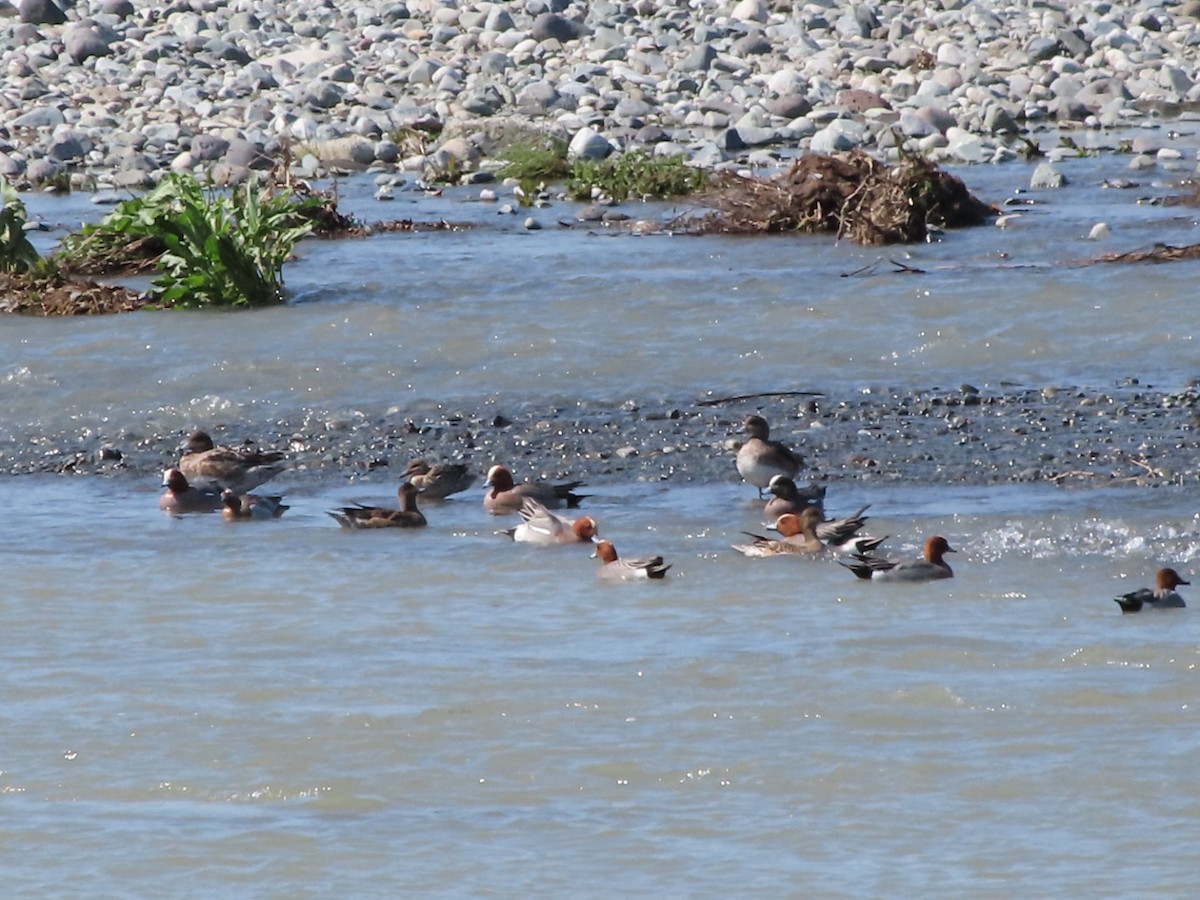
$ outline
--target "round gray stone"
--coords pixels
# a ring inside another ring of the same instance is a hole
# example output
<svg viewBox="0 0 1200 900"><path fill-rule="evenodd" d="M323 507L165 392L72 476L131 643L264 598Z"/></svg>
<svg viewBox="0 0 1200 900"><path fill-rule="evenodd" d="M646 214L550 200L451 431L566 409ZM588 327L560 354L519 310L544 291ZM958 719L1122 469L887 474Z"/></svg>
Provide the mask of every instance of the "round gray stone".
<svg viewBox="0 0 1200 900"><path fill-rule="evenodd" d="M217 135L207 134L199 134L192 138L189 151L193 159L198 162L210 162L220 159L229 148L229 141Z"/></svg>
<svg viewBox="0 0 1200 900"><path fill-rule="evenodd" d="M111 53L109 37L99 29L91 25L80 24L67 29L63 35L63 44L66 52L77 65L89 58L107 56Z"/></svg>
<svg viewBox="0 0 1200 900"><path fill-rule="evenodd" d="M543 42L549 40L557 40L562 43L580 38L584 32L584 28L582 24L556 13L547 12L540 15L534 20L531 30L531 37L538 42Z"/></svg>
<svg viewBox="0 0 1200 900"><path fill-rule="evenodd" d="M67 20L65 12L51 0L21 0L18 8L20 20L26 23L52 25L64 24Z"/></svg>

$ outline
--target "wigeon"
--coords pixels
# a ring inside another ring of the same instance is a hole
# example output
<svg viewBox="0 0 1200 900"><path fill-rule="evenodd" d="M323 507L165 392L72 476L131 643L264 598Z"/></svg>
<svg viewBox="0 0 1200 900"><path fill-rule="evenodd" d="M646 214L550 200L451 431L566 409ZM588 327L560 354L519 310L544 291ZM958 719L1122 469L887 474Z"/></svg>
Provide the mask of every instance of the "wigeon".
<svg viewBox="0 0 1200 900"><path fill-rule="evenodd" d="M522 542L547 545L556 544L589 543L596 541L598 532L595 520L589 516L583 516L573 521L550 511L542 504L531 498L526 498L520 512L523 521L518 525L503 532L517 542Z"/></svg>
<svg viewBox="0 0 1200 900"><path fill-rule="evenodd" d="M747 556L759 558L783 555L800 555L812 558L825 554L828 549L815 530L822 514L816 507L809 507L800 513L786 513L780 516L774 526L781 536L778 540L747 532L742 532L752 539L752 544L736 544L732 547Z"/></svg>
<svg viewBox="0 0 1200 900"><path fill-rule="evenodd" d="M226 488L221 494L222 505L221 514L227 521L272 519L280 517L290 507L282 503L282 495L239 494Z"/></svg>
<svg viewBox="0 0 1200 900"><path fill-rule="evenodd" d="M417 503L418 490L411 483L406 481L400 485L398 491L399 509L394 509L358 504L327 512L344 528L351 529L402 528L422 527L428 524L424 515L418 508Z"/></svg>
<svg viewBox="0 0 1200 900"><path fill-rule="evenodd" d="M802 490L796 484L792 478L780 474L772 477L766 489L774 496L767 500L764 509L764 514L773 520L786 513L799 513L808 506L822 506L826 493L825 487L811 484Z"/></svg>
<svg viewBox="0 0 1200 900"><path fill-rule="evenodd" d="M475 483L476 478L465 464L457 463L436 463L431 466L425 459L414 459L408 466L403 474L419 491L423 499L442 500L453 494L467 490Z"/></svg>
<svg viewBox="0 0 1200 900"><path fill-rule="evenodd" d="M944 560L944 554L954 552L945 537L939 535L930 537L925 541L923 558L907 560L892 560L862 555L855 555L848 559L839 559L838 562L850 569L861 580L920 582L954 577L952 569Z"/></svg>
<svg viewBox="0 0 1200 900"><path fill-rule="evenodd" d="M870 505L864 505L850 515L841 518L829 520L824 519L816 526L816 532L821 539L835 549L839 548L851 541L865 526L866 518L864 514Z"/></svg>
<svg viewBox="0 0 1200 900"><path fill-rule="evenodd" d="M494 465L488 470L486 484L490 489L484 498L483 504L486 511L495 516L519 512L527 497L536 500L549 509L577 508L586 495L574 494L574 489L582 485L582 481L554 484L543 482L515 484L511 473L503 465Z"/></svg>
<svg viewBox="0 0 1200 900"><path fill-rule="evenodd" d="M736 462L737 470L744 480L758 488L760 497L775 475L782 475L793 480L804 461L781 442L769 439L769 425L761 415L749 415L744 421L742 430L750 437L737 451Z"/></svg>
<svg viewBox="0 0 1200 900"><path fill-rule="evenodd" d="M818 511L817 522L815 529L818 538L824 543L841 552L849 552L853 540L865 525L866 518L863 514L870 505L864 505L850 515L839 519L828 520L823 517L823 506L808 507ZM778 522L781 517L777 517L775 523L764 525L768 530L778 530Z"/></svg>
<svg viewBox="0 0 1200 900"><path fill-rule="evenodd" d="M876 537L868 535L856 535L841 544L827 544L831 551L840 555L853 556L868 556L874 553L890 536Z"/></svg>
<svg viewBox="0 0 1200 900"><path fill-rule="evenodd" d="M665 564L661 556L632 559L620 559L612 542L606 540L602 540L597 543L595 551L592 556L601 560L601 565L597 572L597 577L610 580L630 580L663 579L672 565Z"/></svg>
<svg viewBox="0 0 1200 900"><path fill-rule="evenodd" d="M1140 612L1143 608L1156 609L1185 608L1186 604L1175 588L1181 585L1190 585L1189 581L1184 580L1173 568L1161 568L1156 574L1156 588L1144 588L1124 594L1114 599L1124 614Z"/></svg>
<svg viewBox="0 0 1200 900"><path fill-rule="evenodd" d="M179 469L171 468L164 472L162 486L167 490L159 499L159 509L172 514L211 512L220 508L222 504L220 491L212 488L191 486L186 477Z"/></svg>
<svg viewBox="0 0 1200 900"><path fill-rule="evenodd" d="M262 451L249 446L235 448L226 446L215 446L209 434L203 431L195 431L181 447L182 456L178 467L186 477L195 481L210 481L222 488L228 488L240 493L249 491L271 479L286 468L285 454L278 451Z"/></svg>

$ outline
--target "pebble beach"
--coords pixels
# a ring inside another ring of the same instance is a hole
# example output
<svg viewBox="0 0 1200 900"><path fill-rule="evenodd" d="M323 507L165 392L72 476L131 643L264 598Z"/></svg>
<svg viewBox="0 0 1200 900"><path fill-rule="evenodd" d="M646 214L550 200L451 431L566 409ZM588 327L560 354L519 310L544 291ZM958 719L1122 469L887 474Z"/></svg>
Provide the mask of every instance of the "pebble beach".
<svg viewBox="0 0 1200 900"><path fill-rule="evenodd" d="M886 156L902 141L945 163L1001 163L1019 158L1023 140L1066 129L1110 131L1193 117L1200 98L1196 77L1200 3L814 3L606 3L443 4L418 0L338 6L324 3L197 2L160 7L105 0L61 10L48 2L25 0L2 19L4 82L0 92L0 175L29 188L66 173L90 190L134 191L175 170L226 183L286 152L304 175L339 170L411 173L453 169L485 181L505 140L521 134L553 134L580 157L631 150L684 157L704 167L773 166L799 153L863 149ZM407 407L344 420L336 411L310 409L269 422L230 422L219 438L235 443L247 436L293 453L295 479L398 474L411 457L519 460L549 476L705 482L731 479L737 424L748 407L766 404L780 434L806 446L811 471L831 480L940 482L1170 485L1197 476L1177 455L1195 458L1198 400L1194 384L1163 389L1129 380L1111 385L985 386L946 384L702 407L695 396L638 394L603 404L553 405L538 400L455 409ZM182 432L114 422L112 427L67 427L0 442L2 471L155 474L174 461ZM1185 169L1196 152L1166 127L1137 139L1132 165Z"/></svg>
<svg viewBox="0 0 1200 900"><path fill-rule="evenodd" d="M0 93L0 176L27 187L67 175L98 189L136 189L153 184L169 171L187 171L223 184L287 151L307 176L331 168L487 173L504 142L544 133L565 141L576 156L599 158L631 149L685 158L703 167L773 165L798 153L866 149L887 155L903 142L937 161L975 164L1016 158L1026 137L1051 128L1113 129L1193 115L1200 102L1196 63L1200 34L1200 2L977 2L771 3L766 0L597 2L445 3L428 0L369 0L354 4L195 0L165 5L93 0L62 9L49 0L0 4L4 80ZM1168 137L1145 151L1179 156Z"/></svg>

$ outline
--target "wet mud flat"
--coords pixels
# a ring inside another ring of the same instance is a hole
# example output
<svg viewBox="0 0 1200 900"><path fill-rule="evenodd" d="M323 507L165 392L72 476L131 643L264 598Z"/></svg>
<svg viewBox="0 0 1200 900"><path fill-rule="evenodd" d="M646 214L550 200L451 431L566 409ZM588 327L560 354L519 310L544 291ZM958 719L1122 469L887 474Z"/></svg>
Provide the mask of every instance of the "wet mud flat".
<svg viewBox="0 0 1200 900"><path fill-rule="evenodd" d="M287 451L292 467L274 482L280 487L331 480L398 481L410 459L466 461L482 475L494 463L506 463L519 479L537 477L583 479L591 484L656 481L702 484L739 481L733 462L743 417L756 411L767 417L773 435L804 454L806 464L797 481L980 485L1039 481L1080 487L1180 485L1200 482L1200 378L1181 389L1163 390L1131 381L1106 389L1010 386L993 389L965 385L916 391L866 387L840 393L756 394L743 397L635 398L607 401L484 399L473 405L428 403L349 413L310 410L268 421L194 422L187 429L156 431L134 422L70 432L10 434L0 438L0 471L9 474L53 473L151 479L178 460L178 448L190 428L205 428L220 443L236 445L246 441Z"/></svg>

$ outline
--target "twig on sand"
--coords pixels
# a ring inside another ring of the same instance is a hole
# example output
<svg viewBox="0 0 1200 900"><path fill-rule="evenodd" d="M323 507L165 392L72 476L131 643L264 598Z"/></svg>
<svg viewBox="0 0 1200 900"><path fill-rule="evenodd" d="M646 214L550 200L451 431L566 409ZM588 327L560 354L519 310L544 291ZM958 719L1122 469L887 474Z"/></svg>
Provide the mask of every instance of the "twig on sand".
<svg viewBox="0 0 1200 900"><path fill-rule="evenodd" d="M714 406L722 404L769 397L803 396L807 397L820 396L825 396L824 392L812 391L774 391L732 396L700 401L697 401L697 406Z"/></svg>
<svg viewBox="0 0 1200 900"><path fill-rule="evenodd" d="M1167 474L1161 469L1153 466L1143 459L1126 455L1128 461L1141 468L1148 474L1156 478L1166 478Z"/></svg>
<svg viewBox="0 0 1200 900"><path fill-rule="evenodd" d="M1063 472L1056 475L1052 476L1050 480L1056 483L1070 478L1076 478L1095 477L1096 473L1085 470L1070 470L1072 471Z"/></svg>
<svg viewBox="0 0 1200 900"><path fill-rule="evenodd" d="M844 278L875 274L883 260L878 259L853 271L842 273L840 277ZM907 265L894 259L890 258L886 261L896 268L891 274L926 274L925 270Z"/></svg>

